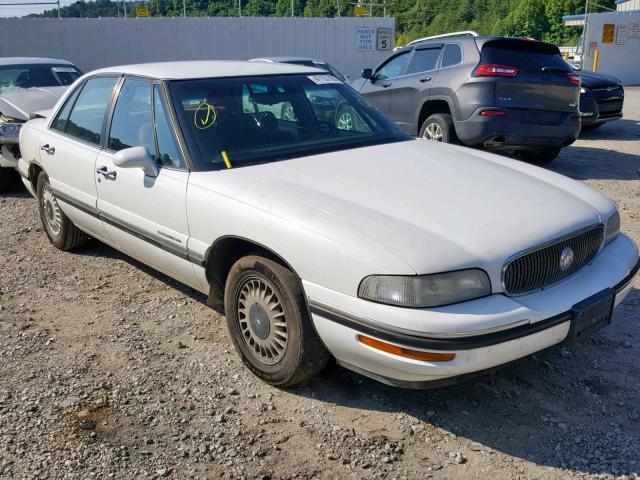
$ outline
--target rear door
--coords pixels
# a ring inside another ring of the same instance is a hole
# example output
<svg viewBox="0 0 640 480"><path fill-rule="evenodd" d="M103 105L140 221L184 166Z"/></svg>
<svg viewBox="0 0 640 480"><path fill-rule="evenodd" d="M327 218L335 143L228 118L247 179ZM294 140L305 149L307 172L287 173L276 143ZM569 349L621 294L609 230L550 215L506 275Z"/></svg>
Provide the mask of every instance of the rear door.
<svg viewBox="0 0 640 480"><path fill-rule="evenodd" d="M374 78L365 81L359 92L368 98L378 109L392 117L391 112L392 107L391 92L391 88L394 84L404 73L410 58L411 52L407 51L394 56L389 59L380 66L374 73Z"/></svg>
<svg viewBox="0 0 640 480"><path fill-rule="evenodd" d="M395 79L389 89L391 93L391 102L389 114L406 133L413 135L417 135L417 124L420 110L422 105L428 96L437 73L436 67L442 50L442 44L434 44L414 48L413 52L403 75Z"/></svg>
<svg viewBox="0 0 640 480"><path fill-rule="evenodd" d="M514 39L489 40L481 46L480 64L474 72L474 76L495 76L494 98L496 107L526 109L550 112L577 112L579 97L579 77L563 59L557 47L542 42Z"/></svg>

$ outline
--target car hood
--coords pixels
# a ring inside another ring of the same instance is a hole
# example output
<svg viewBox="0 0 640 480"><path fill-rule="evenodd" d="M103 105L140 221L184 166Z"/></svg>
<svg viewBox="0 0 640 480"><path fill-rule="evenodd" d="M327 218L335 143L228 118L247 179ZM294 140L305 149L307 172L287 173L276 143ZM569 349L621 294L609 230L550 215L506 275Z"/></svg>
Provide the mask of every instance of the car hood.
<svg viewBox="0 0 640 480"><path fill-rule="evenodd" d="M591 72L580 71L581 81L583 86L590 88L596 88L609 86L614 85L618 85L622 82L620 80L614 77L606 75L599 74Z"/></svg>
<svg viewBox="0 0 640 480"><path fill-rule="evenodd" d="M419 140L401 142L336 152L236 169L229 172L242 183L252 184L252 188L243 188L242 201L263 204L267 200L283 215L304 205L311 207L308 223L313 224L313 216L328 215L348 224L360 234L368 236L402 259L418 274L472 267L484 268L498 278L504 260L515 253L600 222L615 209L615 204L601 194L567 178L521 162L465 148Z"/></svg>
<svg viewBox="0 0 640 480"><path fill-rule="evenodd" d="M27 121L38 116L46 115L54 106L68 87L64 86L56 86L52 87L35 87L12 93L5 94L0 97L0 113L7 117L21 121Z"/></svg>

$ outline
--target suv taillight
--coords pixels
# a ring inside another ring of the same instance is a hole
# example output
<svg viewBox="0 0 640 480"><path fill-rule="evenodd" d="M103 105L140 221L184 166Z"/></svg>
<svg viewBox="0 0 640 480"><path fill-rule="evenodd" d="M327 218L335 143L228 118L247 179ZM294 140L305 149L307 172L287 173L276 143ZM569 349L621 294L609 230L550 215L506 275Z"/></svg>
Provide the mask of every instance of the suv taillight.
<svg viewBox="0 0 640 480"><path fill-rule="evenodd" d="M581 81L581 78L579 74L573 73L567 73L567 77L572 84L576 85L580 85Z"/></svg>
<svg viewBox="0 0 640 480"><path fill-rule="evenodd" d="M475 69L474 74L476 76L491 76L510 77L514 77L518 74L519 70L514 67L498 65L481 64Z"/></svg>

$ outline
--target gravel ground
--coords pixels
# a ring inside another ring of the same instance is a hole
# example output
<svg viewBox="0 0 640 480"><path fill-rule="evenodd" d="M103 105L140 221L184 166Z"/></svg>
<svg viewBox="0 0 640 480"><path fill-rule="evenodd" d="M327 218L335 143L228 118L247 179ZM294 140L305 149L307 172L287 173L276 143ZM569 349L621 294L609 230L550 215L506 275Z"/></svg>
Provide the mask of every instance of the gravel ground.
<svg viewBox="0 0 640 480"><path fill-rule="evenodd" d="M640 478L640 278L628 299L618 308L613 325L571 350L555 346L496 373L440 390L412 391L393 389L334 366L304 387L279 391L259 382L242 366L227 336L223 318L206 307L204 297L97 242L73 253L61 253L49 245L38 218L36 202L24 192L0 197L0 478L194 478L331 479L386 478L509 479ZM620 203L624 230L640 243L640 88L628 88L625 118L586 134L550 167L599 189Z"/></svg>

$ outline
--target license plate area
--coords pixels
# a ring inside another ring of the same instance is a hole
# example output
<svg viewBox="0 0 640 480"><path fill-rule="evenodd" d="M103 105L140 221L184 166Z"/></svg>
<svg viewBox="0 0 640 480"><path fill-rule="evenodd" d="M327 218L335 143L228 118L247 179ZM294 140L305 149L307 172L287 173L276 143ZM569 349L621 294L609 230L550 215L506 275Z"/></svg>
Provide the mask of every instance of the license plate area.
<svg viewBox="0 0 640 480"><path fill-rule="evenodd" d="M611 323L612 319L614 302L616 293L614 289L609 288L598 293L590 297L575 305L572 309L572 317L570 330L566 340L570 343L574 343L592 334Z"/></svg>

